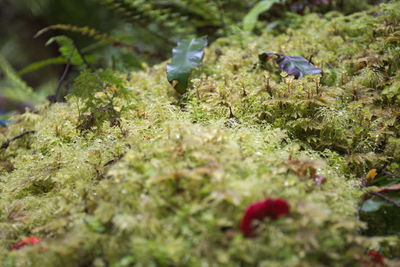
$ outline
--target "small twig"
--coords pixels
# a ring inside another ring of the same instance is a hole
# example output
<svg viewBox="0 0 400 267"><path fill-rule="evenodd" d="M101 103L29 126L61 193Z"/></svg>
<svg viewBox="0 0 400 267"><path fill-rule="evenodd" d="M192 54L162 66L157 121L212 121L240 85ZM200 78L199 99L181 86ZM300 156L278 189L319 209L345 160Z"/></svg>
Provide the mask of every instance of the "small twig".
<svg viewBox="0 0 400 267"><path fill-rule="evenodd" d="M377 197L391 204L392 204L397 207L400 208L400 202L398 202L394 200L389 198L383 194L378 192L370 192L369 194Z"/></svg>
<svg viewBox="0 0 400 267"><path fill-rule="evenodd" d="M228 105L230 114L228 120L229 121L231 122L229 123L235 122L233 123L241 124L240 120L233 114L232 108L233 107L229 106Z"/></svg>
<svg viewBox="0 0 400 267"><path fill-rule="evenodd" d="M118 155L113 159L104 164L103 168L104 167L106 167L114 164L120 160L122 159L122 157L126 154L124 153L119 155Z"/></svg>
<svg viewBox="0 0 400 267"><path fill-rule="evenodd" d="M6 141L1 145L0 149L7 149L9 147L10 143L25 136L26 135L35 133L35 131L33 130L29 131L26 131L20 134L19 134L11 139L10 139Z"/></svg>
<svg viewBox="0 0 400 267"><path fill-rule="evenodd" d="M312 61L312 60L314 56L314 54L311 54L308 60L310 63L314 64Z"/></svg>
<svg viewBox="0 0 400 267"><path fill-rule="evenodd" d="M232 110L231 106L229 106L229 111L230 113L229 118L235 118L235 117Z"/></svg>
<svg viewBox="0 0 400 267"><path fill-rule="evenodd" d="M68 62L65 67L64 71L57 84L56 90L55 93L56 100L58 101L61 99L58 99L59 97L60 92L62 84L62 83L67 75L69 71L71 64L69 59Z"/></svg>
<svg viewBox="0 0 400 267"><path fill-rule="evenodd" d="M388 176L393 177L397 176L396 175L392 173L387 171L384 171L382 172Z"/></svg>
<svg viewBox="0 0 400 267"><path fill-rule="evenodd" d="M62 84L64 80L69 72L71 65L71 61L73 54L74 50L72 50L68 58L67 59L67 63L64 69L63 73L58 81L57 86L55 92L55 101L57 102L61 100L60 98L59 100L60 94L60 92ZM77 49L78 53L80 52Z"/></svg>
<svg viewBox="0 0 400 267"><path fill-rule="evenodd" d="M392 204L397 207L400 208L400 202L398 202L394 200L389 198L385 195L381 193L377 192L368 192L368 194L379 198L391 204ZM361 182L361 186L363 187L367 187L368 183L366 176L363 176Z"/></svg>

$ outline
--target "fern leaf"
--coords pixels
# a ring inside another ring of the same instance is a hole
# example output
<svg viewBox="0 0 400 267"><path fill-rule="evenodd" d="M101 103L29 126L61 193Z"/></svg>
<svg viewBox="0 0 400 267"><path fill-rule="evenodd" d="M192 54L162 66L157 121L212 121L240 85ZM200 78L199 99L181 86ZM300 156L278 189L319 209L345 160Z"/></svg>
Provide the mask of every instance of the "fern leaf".
<svg viewBox="0 0 400 267"><path fill-rule="evenodd" d="M68 24L55 24L42 29L35 35L35 38L51 30L60 30L78 33L82 35L90 37L100 42L95 44L94 48L100 47L106 45L111 44L115 47L121 47L129 50L134 51L139 54L142 53L148 53L141 50L135 46L125 43L123 43L121 39L114 37L90 27L86 26L82 27L77 26ZM89 48L84 49L87 50Z"/></svg>
<svg viewBox="0 0 400 267"><path fill-rule="evenodd" d="M75 65L82 71L88 68L85 62L85 61L81 55L71 39L65 36L57 36L49 39L46 45L49 45L55 42L60 46L59 51L64 58L69 62L74 65Z"/></svg>
<svg viewBox="0 0 400 267"><path fill-rule="evenodd" d="M17 73L17 75L21 76L26 74L51 65L58 64L66 64L67 62L67 60L63 57L54 57L56 58L51 58L43 60L38 61L31 64L25 67Z"/></svg>
<svg viewBox="0 0 400 267"><path fill-rule="evenodd" d="M34 96L33 89L26 84L18 75L12 67L4 56L0 53L0 69L4 74L7 79L10 83L11 87L2 88L2 93L6 99L17 101L20 102L24 102L33 98Z"/></svg>
<svg viewBox="0 0 400 267"><path fill-rule="evenodd" d="M149 30L148 25L155 24L165 32L171 32L177 35L185 35L196 32L194 28L188 21L189 18L180 13L172 12L172 8L165 5L160 4L160 1L155 1L149 0L145 1L141 0L97 0L97 1L122 15L126 21L136 24L150 31L154 35L162 39L168 43L173 44L169 39L155 31Z"/></svg>
<svg viewBox="0 0 400 267"><path fill-rule="evenodd" d="M105 33L103 33L93 28L87 27L88 26L81 27L73 25L65 24L56 24L47 27L39 31L35 36L35 38L51 30L60 30L73 32L81 34L85 36L88 36L96 40L103 41L106 43L111 43L120 42L120 40Z"/></svg>
<svg viewBox="0 0 400 267"><path fill-rule="evenodd" d="M258 20L259 15L269 10L273 5L274 4L279 2L281 0L263 0L256 4L244 18L243 21L243 29L248 32L251 32L254 28L255 27Z"/></svg>

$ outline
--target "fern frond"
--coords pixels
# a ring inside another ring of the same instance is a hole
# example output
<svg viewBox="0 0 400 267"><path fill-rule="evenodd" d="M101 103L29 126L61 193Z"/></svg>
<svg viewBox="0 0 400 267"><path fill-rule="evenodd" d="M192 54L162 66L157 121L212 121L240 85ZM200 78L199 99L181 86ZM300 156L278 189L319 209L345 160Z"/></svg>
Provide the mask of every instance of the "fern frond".
<svg viewBox="0 0 400 267"><path fill-rule="evenodd" d="M60 30L73 32L78 33L82 35L90 37L96 40L102 41L106 43L111 43L120 42L121 40L117 38L111 36L105 33L99 31L93 28L91 28L87 26L81 27L73 25L67 24L56 24L47 27L43 29L36 33L35 38L49 31L54 30Z"/></svg>
<svg viewBox="0 0 400 267"><path fill-rule="evenodd" d="M210 1L208 0L171 0L159 3L160 6L168 7L176 12L180 16L186 16L193 25L197 27L208 26L221 26L221 22L218 10L219 6L218 5L219 0Z"/></svg>
<svg viewBox="0 0 400 267"><path fill-rule="evenodd" d="M69 62L72 64L77 66L80 70L84 70L87 69L87 64L86 64L84 59L74 44L74 42L69 38L65 36L57 36L50 38L46 44L47 45L49 45L55 42L60 46L59 51L64 58Z"/></svg>
<svg viewBox="0 0 400 267"><path fill-rule="evenodd" d="M111 126L118 126L121 112L127 108L126 101L131 98L132 93L126 86L126 80L120 77L110 70L103 70L105 71L89 72L82 72L75 80L70 93L70 97L77 97L80 101L77 103L78 107L80 123L77 127L80 131L92 129L96 125L99 129L104 121L108 120Z"/></svg>
<svg viewBox="0 0 400 267"><path fill-rule="evenodd" d="M258 0L95 0L103 5L119 13L128 21L147 29L149 25L157 25L158 31L152 33L157 35L157 32L162 32L166 34L172 33L174 37L193 34L201 35L215 33L218 29L234 23L241 20L247 11ZM164 37L159 35L157 37Z"/></svg>
<svg viewBox="0 0 400 267"><path fill-rule="evenodd" d="M43 60L38 61L31 64L30 64L22 69L23 70L18 71L17 75L21 76L26 74L51 65L60 64L66 64L67 62L67 60L63 57L54 57L56 58L51 58Z"/></svg>
<svg viewBox="0 0 400 267"><path fill-rule="evenodd" d="M74 25L66 24L55 24L42 29L35 35L35 38L51 30L59 30L72 32L81 34L82 35L87 36L96 40L100 42L96 45L97 47L105 45L111 44L115 47L121 47L139 53L147 53L143 51L136 47L136 46L125 43L120 39L99 31L96 29L86 26L82 27Z"/></svg>
<svg viewBox="0 0 400 267"><path fill-rule="evenodd" d="M33 89L24 82L18 75L4 56L0 53L0 69L4 74L7 79L11 84L11 87L2 88L2 93L5 98L19 102L24 102L31 99L34 95Z"/></svg>
<svg viewBox="0 0 400 267"><path fill-rule="evenodd" d="M171 36L178 36L194 34L197 31L193 21L202 22L206 22L208 23L216 21L208 16L207 18L202 17L198 12L194 13L194 4L188 5L186 4L190 1L176 1L136 0L97 0L97 1L120 14L128 21L149 30L149 25L155 25L163 31L155 32L151 30L152 34L169 43L172 43L163 35L161 35L157 32L163 32L167 34L172 33L174 34ZM211 12L204 12L204 14L209 13L213 13Z"/></svg>
<svg viewBox="0 0 400 267"><path fill-rule="evenodd" d="M124 16L124 18L130 22L147 25L151 23L156 23L157 25L161 25L165 28L168 28L174 26L172 20L177 19L185 20L185 18L180 17L179 14L173 12L168 8L163 7L159 5L154 4L154 1L132 0L96 0L113 10L117 11Z"/></svg>

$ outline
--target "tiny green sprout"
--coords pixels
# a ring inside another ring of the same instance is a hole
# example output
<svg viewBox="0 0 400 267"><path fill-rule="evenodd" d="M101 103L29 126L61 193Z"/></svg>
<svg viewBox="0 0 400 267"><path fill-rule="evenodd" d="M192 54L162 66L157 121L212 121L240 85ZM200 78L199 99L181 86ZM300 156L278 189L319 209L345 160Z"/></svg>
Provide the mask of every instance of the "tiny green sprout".
<svg viewBox="0 0 400 267"><path fill-rule="evenodd" d="M130 98L131 94L126 87L126 81L109 70L90 73L92 72L84 72L77 77L75 81L70 95L75 96L78 100L79 124L77 128L82 131L92 129L96 127L101 128L102 124L106 121L110 122L110 126L120 126L120 120L121 112L128 108L129 104L128 101Z"/></svg>

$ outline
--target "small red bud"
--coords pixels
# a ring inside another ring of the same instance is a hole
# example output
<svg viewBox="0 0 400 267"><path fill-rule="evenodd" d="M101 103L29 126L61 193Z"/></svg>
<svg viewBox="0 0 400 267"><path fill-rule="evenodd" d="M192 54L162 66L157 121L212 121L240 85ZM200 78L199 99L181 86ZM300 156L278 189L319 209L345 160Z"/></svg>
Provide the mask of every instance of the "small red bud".
<svg viewBox="0 0 400 267"><path fill-rule="evenodd" d="M249 238L256 237L255 228L253 224L254 220L261 220L268 217L274 220L289 213L289 206L286 200L282 199L267 199L262 201L253 203L249 205L245 212L240 224L240 230L244 236Z"/></svg>
<svg viewBox="0 0 400 267"><path fill-rule="evenodd" d="M384 257L382 255L375 251L371 251L367 254L370 256L371 261L377 264L384 265Z"/></svg>
<svg viewBox="0 0 400 267"><path fill-rule="evenodd" d="M18 242L12 246L12 250L18 250L26 246L27 245L32 245L36 244L40 242L40 239L36 237L28 237Z"/></svg>

